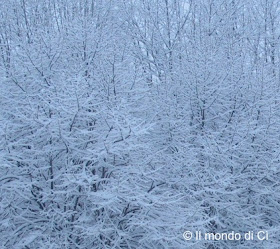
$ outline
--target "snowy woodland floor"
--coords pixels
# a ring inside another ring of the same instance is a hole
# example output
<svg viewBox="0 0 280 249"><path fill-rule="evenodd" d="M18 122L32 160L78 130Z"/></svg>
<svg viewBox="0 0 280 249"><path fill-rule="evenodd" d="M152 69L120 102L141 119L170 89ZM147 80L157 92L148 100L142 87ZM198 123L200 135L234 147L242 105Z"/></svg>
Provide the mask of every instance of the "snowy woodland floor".
<svg viewBox="0 0 280 249"><path fill-rule="evenodd" d="M280 249L280 8L280 0L1 0L0 17L0 249L72 249L76 248L101 249L217 249ZM183 231L196 231L218 233L267 231L270 238L263 240L254 239L198 241L193 238L188 241L183 238Z"/></svg>

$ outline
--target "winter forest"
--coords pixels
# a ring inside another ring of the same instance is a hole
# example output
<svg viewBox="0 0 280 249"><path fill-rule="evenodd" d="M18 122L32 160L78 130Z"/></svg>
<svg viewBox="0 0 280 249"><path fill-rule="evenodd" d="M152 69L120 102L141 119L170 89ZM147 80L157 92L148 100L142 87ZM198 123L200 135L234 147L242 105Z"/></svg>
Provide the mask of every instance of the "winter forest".
<svg viewBox="0 0 280 249"><path fill-rule="evenodd" d="M0 248L6 249L138 249L231 249L280 249L280 0L2 0L0 10ZM268 231L269 239L235 240L186 240L183 236L184 231L220 233L236 232L243 234L249 231Z"/></svg>

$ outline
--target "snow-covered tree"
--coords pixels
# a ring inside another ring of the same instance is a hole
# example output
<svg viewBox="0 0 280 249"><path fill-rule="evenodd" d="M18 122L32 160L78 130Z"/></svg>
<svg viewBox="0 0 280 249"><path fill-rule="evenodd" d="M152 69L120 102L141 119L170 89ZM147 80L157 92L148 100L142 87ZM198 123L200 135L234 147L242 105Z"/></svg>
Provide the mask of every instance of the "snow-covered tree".
<svg viewBox="0 0 280 249"><path fill-rule="evenodd" d="M279 83L279 4L277 0L231 1L213 0L131 0L127 1L81 0L76 1L34 0L2 0L0 26L0 173L0 246L4 248L205 248L279 248L279 242L279 136L280 132ZM234 231L243 234L248 231L268 230L269 241L250 240L230 241L185 241L182 235L185 230L218 233Z"/></svg>

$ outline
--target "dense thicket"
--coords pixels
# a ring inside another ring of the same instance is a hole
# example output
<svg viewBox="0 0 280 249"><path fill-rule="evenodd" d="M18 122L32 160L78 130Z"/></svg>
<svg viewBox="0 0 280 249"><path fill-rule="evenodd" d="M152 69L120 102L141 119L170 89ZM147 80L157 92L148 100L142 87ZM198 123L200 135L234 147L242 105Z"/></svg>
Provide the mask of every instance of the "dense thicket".
<svg viewBox="0 0 280 249"><path fill-rule="evenodd" d="M279 30L280 6L279 0L130 0L126 1L108 0L2 0L0 14L0 185L0 248L157 248L269 248L279 248L280 240L280 167L280 71ZM268 230L269 241L233 241L184 241L182 234L186 230L208 232L240 232Z"/></svg>

